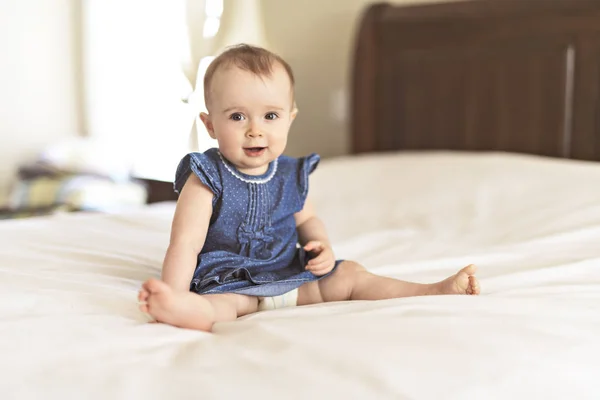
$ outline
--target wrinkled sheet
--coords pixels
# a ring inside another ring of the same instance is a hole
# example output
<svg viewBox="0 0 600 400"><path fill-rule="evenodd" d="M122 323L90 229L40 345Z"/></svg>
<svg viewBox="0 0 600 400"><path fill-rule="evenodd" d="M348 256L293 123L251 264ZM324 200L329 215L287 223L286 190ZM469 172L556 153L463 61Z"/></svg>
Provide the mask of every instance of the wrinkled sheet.
<svg viewBox="0 0 600 400"><path fill-rule="evenodd" d="M166 203L117 214L75 214L0 222L0 398L5 399L230 399L305 399L310 397L338 399L505 399L509 398L596 399L600 382L600 164L508 154L431 153L394 153L324 160L312 177L311 192L318 210L329 229L337 257L359 261L374 273L420 282L431 282L443 279L465 265L475 262L483 291L481 296L434 296L370 302L333 303L258 313L233 322L217 324L212 334L147 323L148 318L137 310L136 297L140 283L158 274L167 243L174 204Z"/></svg>

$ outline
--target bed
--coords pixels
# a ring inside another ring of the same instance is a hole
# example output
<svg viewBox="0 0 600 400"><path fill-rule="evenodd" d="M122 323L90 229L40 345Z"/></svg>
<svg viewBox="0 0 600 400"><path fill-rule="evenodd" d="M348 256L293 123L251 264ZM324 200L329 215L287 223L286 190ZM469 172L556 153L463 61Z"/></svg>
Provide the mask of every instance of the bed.
<svg viewBox="0 0 600 400"><path fill-rule="evenodd" d="M142 280L159 275L175 203L165 201L126 212L107 214L70 214L0 222L0 398L5 399L165 399L295 398L416 399L597 398L600 369L600 139L600 3L596 1L477 1L419 6L375 4L364 9L357 32L352 71L351 155L323 160L311 180L312 195L340 257L357 260L375 273L422 282L439 281L468 263L477 263L483 295L422 297L370 302L334 303L257 313L230 323L217 324L212 335L152 323L137 309L136 294Z"/></svg>

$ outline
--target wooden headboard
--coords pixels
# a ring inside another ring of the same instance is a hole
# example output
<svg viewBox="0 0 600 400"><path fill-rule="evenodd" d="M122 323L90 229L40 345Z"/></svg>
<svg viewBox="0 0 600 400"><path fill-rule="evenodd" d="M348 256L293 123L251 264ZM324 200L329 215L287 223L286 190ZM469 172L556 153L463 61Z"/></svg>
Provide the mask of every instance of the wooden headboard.
<svg viewBox="0 0 600 400"><path fill-rule="evenodd" d="M588 160L600 160L600 0L476 0L413 6L371 5L362 16L354 54L352 77L352 149L354 153L400 150L432 150L507 151Z"/></svg>

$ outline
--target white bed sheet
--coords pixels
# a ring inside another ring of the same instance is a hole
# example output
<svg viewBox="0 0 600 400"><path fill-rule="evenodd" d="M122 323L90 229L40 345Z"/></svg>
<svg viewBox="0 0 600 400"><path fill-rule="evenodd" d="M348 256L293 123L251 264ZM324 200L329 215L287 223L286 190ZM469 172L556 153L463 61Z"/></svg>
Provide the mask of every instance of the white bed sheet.
<svg viewBox="0 0 600 400"><path fill-rule="evenodd" d="M151 276L158 276L174 205L166 204L116 215L71 215L0 223L0 399L156 399L173 398L216 399L245 398L418 399L597 398L600 384L600 165L505 154L424 153L350 157L323 162L313 177L312 190L317 207L331 232L338 257L358 260L375 273L423 282L440 280L468 263L477 263L483 291L481 297L445 296L317 305L255 314L231 323L216 324L214 335L148 323L137 309L135 296L141 282Z"/></svg>

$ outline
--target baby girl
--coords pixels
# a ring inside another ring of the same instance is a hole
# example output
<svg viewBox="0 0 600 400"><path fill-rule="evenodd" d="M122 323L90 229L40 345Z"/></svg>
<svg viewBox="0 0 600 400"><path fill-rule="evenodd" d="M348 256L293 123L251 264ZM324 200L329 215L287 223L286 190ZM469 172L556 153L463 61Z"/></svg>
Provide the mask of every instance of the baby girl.
<svg viewBox="0 0 600 400"><path fill-rule="evenodd" d="M227 49L210 64L204 79L204 94L208 113L202 113L201 118L210 136L217 141L218 147L205 152L188 154L181 161L176 171L175 189L179 194L172 225L170 242L164 260L161 280L150 279L144 283L138 297L142 311L151 315L156 321L179 327L210 331L215 323L232 320L254 312L292 306L338 301L387 299L413 296L455 294L478 295L480 290L473 265L469 265L443 281L430 284L407 282L373 274L355 262L336 259L324 225L316 214L309 198L309 176L319 164L319 155L313 154L299 159L283 156L290 127L297 114L294 98L294 77L290 66L280 57L264 49L247 45L239 45Z"/></svg>

